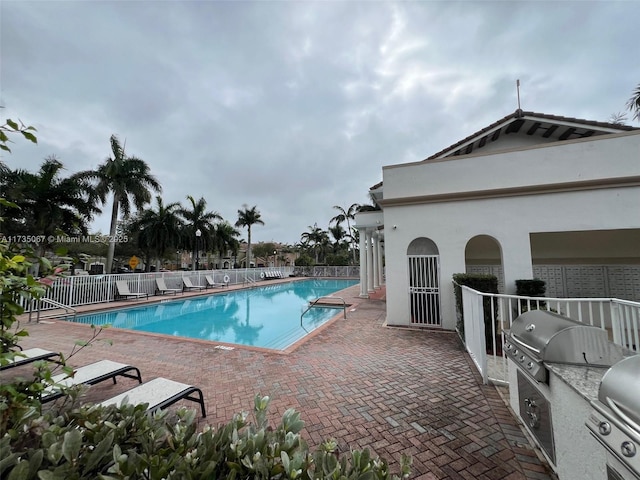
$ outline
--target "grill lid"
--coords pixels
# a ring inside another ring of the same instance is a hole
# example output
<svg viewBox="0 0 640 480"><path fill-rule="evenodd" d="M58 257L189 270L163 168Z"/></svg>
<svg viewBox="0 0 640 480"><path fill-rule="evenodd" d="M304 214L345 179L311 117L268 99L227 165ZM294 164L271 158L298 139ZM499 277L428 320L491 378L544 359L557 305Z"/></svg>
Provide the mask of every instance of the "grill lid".
<svg viewBox="0 0 640 480"><path fill-rule="evenodd" d="M512 324L510 331L517 339L527 344L531 348L540 351L549 343L554 336L565 329L585 325L555 313L542 310L532 310L521 314Z"/></svg>
<svg viewBox="0 0 640 480"><path fill-rule="evenodd" d="M586 325L555 313L541 310L531 310L520 315L512 324L509 334L520 346L528 349L534 353L538 361L599 366L610 366L623 359L621 346L609 342L607 331L594 326Z"/></svg>
<svg viewBox="0 0 640 480"><path fill-rule="evenodd" d="M640 355L634 355L623 360L617 363L608 370L603 377L600 384L598 397L599 401L608 406L624 423L633 428L632 423L635 423L635 429L640 433Z"/></svg>

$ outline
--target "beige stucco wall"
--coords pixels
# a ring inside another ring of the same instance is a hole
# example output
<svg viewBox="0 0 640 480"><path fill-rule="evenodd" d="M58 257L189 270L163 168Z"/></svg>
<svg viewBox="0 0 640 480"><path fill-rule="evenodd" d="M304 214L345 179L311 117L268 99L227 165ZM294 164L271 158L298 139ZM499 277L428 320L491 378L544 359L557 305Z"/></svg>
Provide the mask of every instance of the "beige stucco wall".
<svg viewBox="0 0 640 480"><path fill-rule="evenodd" d="M457 157L451 160L383 168L385 245L387 297L387 320L389 324L406 324L410 323L408 295L407 247L414 238L427 237L435 242L440 253L443 327L449 329L455 328L455 313L451 280L453 273L465 272L465 248L469 240L478 235L490 235L500 244L507 293L513 292L515 279L532 278L532 265L530 233L629 229L640 228L640 131L536 148L482 156ZM498 191L514 186L537 189L535 194L528 194L524 191L491 197L448 201L447 195L469 192ZM540 194L540 186L573 183L575 188ZM629 178L629 184L598 188L600 179ZM403 199L407 200L408 205L397 205Z"/></svg>
<svg viewBox="0 0 640 480"><path fill-rule="evenodd" d="M640 132L634 132L547 144L532 148L508 150L493 154L457 156L435 161L411 163L383 167L384 201L422 195L437 195L549 184L623 177L640 175Z"/></svg>

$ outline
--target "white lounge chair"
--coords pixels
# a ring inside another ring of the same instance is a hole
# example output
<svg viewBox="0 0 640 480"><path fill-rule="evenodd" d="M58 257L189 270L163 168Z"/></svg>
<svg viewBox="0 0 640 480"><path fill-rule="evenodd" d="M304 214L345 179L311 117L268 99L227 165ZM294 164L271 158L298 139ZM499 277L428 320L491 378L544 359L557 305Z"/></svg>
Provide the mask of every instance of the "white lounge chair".
<svg viewBox="0 0 640 480"><path fill-rule="evenodd" d="M58 353L38 348L32 348L23 351L15 352L15 357L5 365L0 365L0 370L11 368L37 361L42 360L52 361L58 363L54 358L59 358L60 354Z"/></svg>
<svg viewBox="0 0 640 480"><path fill-rule="evenodd" d="M223 283L216 283L213 278L209 275L205 275L205 279L207 284L206 288L212 287L210 288L222 288L226 286L228 286Z"/></svg>
<svg viewBox="0 0 640 480"><path fill-rule="evenodd" d="M206 415L202 391L199 388L160 377L140 385L134 388L100 403L101 406L131 404L148 404L147 410L151 412L155 410L164 408L173 404L182 399L191 400L200 404L203 419Z"/></svg>
<svg viewBox="0 0 640 480"><path fill-rule="evenodd" d="M184 287L188 290L193 290L195 289L202 290L206 288L205 286L195 285L192 283L191 279L187 277L183 277L183 279Z"/></svg>
<svg viewBox="0 0 640 480"><path fill-rule="evenodd" d="M156 282L157 290L159 293L163 295L167 293L174 294L181 293L183 289L169 288L166 286L165 278L156 278Z"/></svg>
<svg viewBox="0 0 640 480"><path fill-rule="evenodd" d="M127 283L125 280L118 280L114 283L116 283L117 293L117 297L132 298L141 298L143 297L148 298L150 294L143 292L131 292Z"/></svg>
<svg viewBox="0 0 640 480"><path fill-rule="evenodd" d="M55 384L45 389L41 398L42 403L54 400L64 395L64 393L59 386L69 387L79 385L93 385L112 378L114 385L116 382L116 377L120 376L135 379L142 383L141 375L139 369L133 366L120 363L108 360L102 360L76 369L75 368L73 376L69 377L66 373L57 375L51 378Z"/></svg>

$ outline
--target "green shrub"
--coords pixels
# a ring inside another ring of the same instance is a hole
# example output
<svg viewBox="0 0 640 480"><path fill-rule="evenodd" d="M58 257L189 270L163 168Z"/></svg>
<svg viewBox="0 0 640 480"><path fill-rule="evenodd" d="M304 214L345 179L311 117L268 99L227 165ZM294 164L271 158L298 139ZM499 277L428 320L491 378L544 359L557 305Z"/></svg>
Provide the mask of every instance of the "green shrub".
<svg viewBox="0 0 640 480"><path fill-rule="evenodd" d="M331 254L327 255L326 260L326 264L332 266L338 266L349 265L350 261L350 257L348 253L341 253L339 254Z"/></svg>
<svg viewBox="0 0 640 480"><path fill-rule="evenodd" d="M454 288L457 314L457 328L464 340L464 315L462 299L462 291L460 286L467 286L482 293L498 293L498 281L496 276L492 275L459 273L453 275ZM494 316L492 317L491 311L492 311L490 298L484 298L483 303L485 330L485 340L487 349L492 348L493 344L492 337L492 327L497 318L497 302L494 298Z"/></svg>
<svg viewBox="0 0 640 480"><path fill-rule="evenodd" d="M301 254L294 262L295 266L313 266L315 263L313 259L309 256L305 254Z"/></svg>
<svg viewBox="0 0 640 480"><path fill-rule="evenodd" d="M131 405L102 407L89 405L58 412L52 411L29 419L21 429L7 432L0 441L3 458L0 462L0 477L6 480L22 479L59 480L74 479L202 479L206 478L305 479L380 479L399 478L391 475L386 460L371 458L368 449L337 455L335 441L327 441L311 454L300 433L304 425L298 412L288 409L275 429L269 426L267 419L268 398L256 395L254 404L255 424L248 423L246 414L238 414L228 423L216 429L207 428L197 433L194 410L183 408L172 414L166 411L150 415L146 413L146 405ZM408 476L410 460L403 455L401 462L401 476Z"/></svg>
<svg viewBox="0 0 640 480"><path fill-rule="evenodd" d="M516 287L516 293L518 296L533 297L544 297L546 292L546 282L542 279L523 279L515 281ZM538 301L520 300L520 312L524 312L530 309L545 309L547 303L543 301Z"/></svg>
<svg viewBox="0 0 640 480"><path fill-rule="evenodd" d="M541 297L545 296L546 288L546 282L543 280L533 278L535 279L523 279L515 281L516 287L516 294L520 296Z"/></svg>

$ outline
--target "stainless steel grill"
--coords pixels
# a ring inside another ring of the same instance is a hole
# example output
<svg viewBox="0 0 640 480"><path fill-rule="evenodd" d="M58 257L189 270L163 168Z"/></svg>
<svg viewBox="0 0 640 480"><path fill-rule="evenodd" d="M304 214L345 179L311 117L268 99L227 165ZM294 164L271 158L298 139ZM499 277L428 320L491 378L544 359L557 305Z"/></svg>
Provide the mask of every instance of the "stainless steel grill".
<svg viewBox="0 0 640 480"><path fill-rule="evenodd" d="M610 342L606 331L596 327L580 323L552 312L537 310L533 310L521 314L512 324L510 330L505 331L505 350L507 357L512 359L522 370L539 382L547 382L548 374L543 362L597 366L610 366L620 361L623 357L621 347Z"/></svg>
<svg viewBox="0 0 640 480"><path fill-rule="evenodd" d="M623 360L611 367L603 377L598 392L598 400L591 402L594 409L586 424L594 437L608 450L608 471L615 471L619 478L625 479L629 478L640 479L640 355L634 355ZM613 474L610 478L616 478Z"/></svg>

